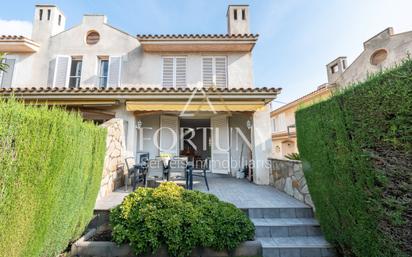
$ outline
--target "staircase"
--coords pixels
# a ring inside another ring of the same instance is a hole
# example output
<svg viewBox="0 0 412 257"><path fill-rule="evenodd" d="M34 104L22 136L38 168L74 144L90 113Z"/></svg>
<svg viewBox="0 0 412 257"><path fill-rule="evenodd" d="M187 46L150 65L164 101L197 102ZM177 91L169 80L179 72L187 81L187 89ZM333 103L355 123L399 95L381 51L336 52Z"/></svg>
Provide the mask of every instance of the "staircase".
<svg viewBox="0 0 412 257"><path fill-rule="evenodd" d="M324 238L320 229L319 224L313 215L312 207L300 207L296 208L250 208L247 210L249 217L256 227L255 239L261 242L263 257L329 257L336 256L334 249Z"/></svg>

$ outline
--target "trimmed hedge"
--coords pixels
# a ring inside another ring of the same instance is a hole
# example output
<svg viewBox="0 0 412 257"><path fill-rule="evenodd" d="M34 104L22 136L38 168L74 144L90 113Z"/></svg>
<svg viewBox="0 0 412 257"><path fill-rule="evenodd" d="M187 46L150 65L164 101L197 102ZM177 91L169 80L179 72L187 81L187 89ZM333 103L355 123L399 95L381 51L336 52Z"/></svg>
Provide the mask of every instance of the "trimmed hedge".
<svg viewBox="0 0 412 257"><path fill-rule="evenodd" d="M137 255L152 252L154 255L161 245L166 246L170 256L189 256L194 247L206 247L221 251L234 249L242 242L253 239L254 233L254 227L252 223L244 213L231 204L223 202L213 195L196 191L186 190L172 182L165 182L155 189L149 188L139 188L125 198L122 204L112 210L110 217L110 222L113 228L112 237L117 244L129 243Z"/></svg>
<svg viewBox="0 0 412 257"><path fill-rule="evenodd" d="M343 255L364 257L369 256L412 256L412 74L412 60L406 60L402 65L369 78L366 82L353 86L328 100L298 111L296 115L298 145L307 181L322 228L328 240L335 244Z"/></svg>
<svg viewBox="0 0 412 257"><path fill-rule="evenodd" d="M83 122L81 117L77 114L70 113L56 108L26 106L13 100L6 101L0 99L0 234L0 256L15 257L24 257L55 256L63 250L69 242L79 236L91 218L101 179L104 160L106 131L92 124Z"/></svg>

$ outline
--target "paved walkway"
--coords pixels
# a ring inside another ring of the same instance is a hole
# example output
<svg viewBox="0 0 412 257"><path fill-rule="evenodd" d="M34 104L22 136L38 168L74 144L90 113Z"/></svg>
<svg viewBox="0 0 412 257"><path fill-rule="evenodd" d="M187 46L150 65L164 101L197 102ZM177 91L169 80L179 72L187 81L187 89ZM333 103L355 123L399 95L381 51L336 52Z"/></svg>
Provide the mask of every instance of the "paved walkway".
<svg viewBox="0 0 412 257"><path fill-rule="evenodd" d="M277 190L271 186L264 186L251 183L245 179L238 179L224 175L210 174L208 178L210 188L209 192L200 177L195 179L197 183L194 183L194 189L200 191L214 194L221 200L232 203L239 208L293 208L308 207L305 204Z"/></svg>
<svg viewBox="0 0 412 257"><path fill-rule="evenodd" d="M210 191L207 191L207 189L202 178L196 177L194 183L194 190L196 190L216 195L221 200L235 204L239 208L297 208L306 207L308 206L295 199L281 192L270 186L262 186L251 183L244 179L238 179L225 175L209 174L208 179ZM95 206L95 210L107 210L116 206L121 203L125 196L127 196L131 191L129 187L127 192L123 187L97 201Z"/></svg>

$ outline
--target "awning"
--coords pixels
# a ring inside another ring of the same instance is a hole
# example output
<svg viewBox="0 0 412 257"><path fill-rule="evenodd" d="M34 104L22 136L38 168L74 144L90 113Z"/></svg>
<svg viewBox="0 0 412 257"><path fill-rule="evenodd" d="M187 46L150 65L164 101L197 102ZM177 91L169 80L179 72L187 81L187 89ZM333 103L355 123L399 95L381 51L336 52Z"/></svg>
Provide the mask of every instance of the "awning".
<svg viewBox="0 0 412 257"><path fill-rule="evenodd" d="M215 112L228 111L256 111L264 107L265 103L261 101L232 101L210 102L206 101L202 102L172 102L156 101L152 102L142 101L130 101L126 102L126 111L195 111L210 112L217 111Z"/></svg>

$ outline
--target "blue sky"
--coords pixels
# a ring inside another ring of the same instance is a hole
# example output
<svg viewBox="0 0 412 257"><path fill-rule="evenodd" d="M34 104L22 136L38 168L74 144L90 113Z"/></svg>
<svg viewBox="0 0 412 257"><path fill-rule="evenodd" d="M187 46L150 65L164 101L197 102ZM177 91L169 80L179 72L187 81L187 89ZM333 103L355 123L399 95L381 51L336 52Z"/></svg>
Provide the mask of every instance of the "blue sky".
<svg viewBox="0 0 412 257"><path fill-rule="evenodd" d="M107 15L110 24L131 34L216 33L226 33L226 10L228 4L250 4L251 32L261 34L254 51L254 78L256 86L283 87L282 94L278 97L278 102L288 102L314 90L319 85L326 82L325 64L339 56L347 56L350 64L362 50L362 43L379 32L390 26L394 27L396 33L412 30L412 0L356 0L335 1L327 0L256 0L252 1L244 0L235 1L217 0L115 0L86 0L44 1L39 3L57 4L67 17L67 28L79 24L84 13L98 13ZM0 11L0 34L30 34L30 24L32 20L35 5L39 1L23 0L3 1Z"/></svg>

